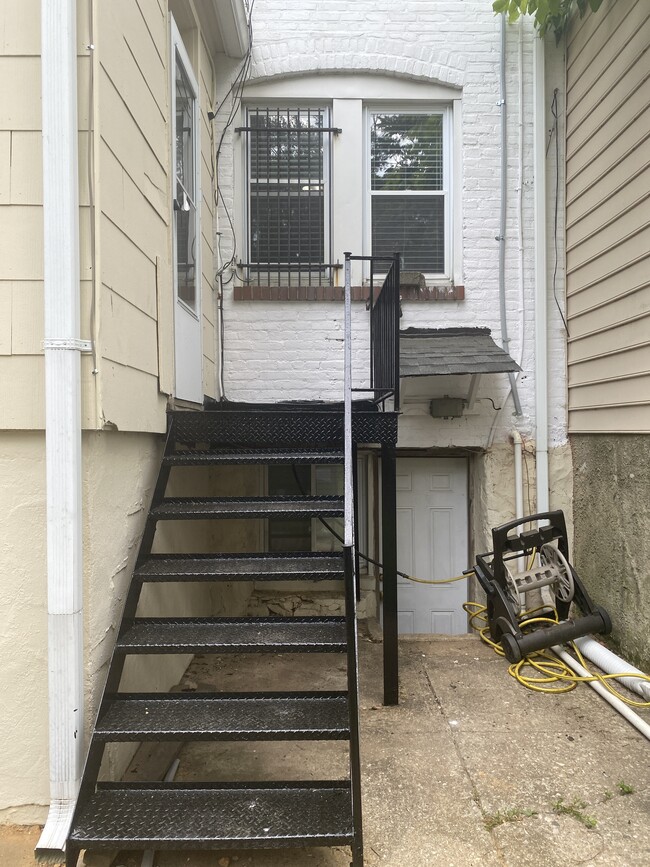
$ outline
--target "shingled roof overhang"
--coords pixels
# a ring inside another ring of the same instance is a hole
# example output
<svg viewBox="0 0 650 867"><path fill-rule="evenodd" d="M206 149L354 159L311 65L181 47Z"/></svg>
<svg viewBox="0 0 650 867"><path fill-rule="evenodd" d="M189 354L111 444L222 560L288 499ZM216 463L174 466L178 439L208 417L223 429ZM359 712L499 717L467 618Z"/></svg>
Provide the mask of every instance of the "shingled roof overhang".
<svg viewBox="0 0 650 867"><path fill-rule="evenodd" d="M463 328L431 329L410 328L400 332L400 377L409 377L455 375L469 374L468 375L515 372L520 370L519 366L504 350L497 346L491 337L490 328Z"/></svg>

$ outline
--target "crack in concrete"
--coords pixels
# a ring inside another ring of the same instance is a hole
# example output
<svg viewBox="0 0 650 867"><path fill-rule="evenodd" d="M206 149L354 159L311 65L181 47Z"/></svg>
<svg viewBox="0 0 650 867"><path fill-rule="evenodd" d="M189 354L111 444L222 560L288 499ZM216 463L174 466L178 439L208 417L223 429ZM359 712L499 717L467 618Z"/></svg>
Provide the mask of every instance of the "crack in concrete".
<svg viewBox="0 0 650 867"><path fill-rule="evenodd" d="M485 820L487 813L483 806L479 792L462 752L453 726L449 725L451 739L462 770L469 784L473 800L476 804L480 812L483 819ZM445 720L449 724L449 719L445 711L442 703L434 687L426 667L422 666L423 673L434 701L440 714ZM486 833L488 833L492 840L495 853L500 863L507 867L508 863L504 852L493 830L488 831L486 827Z"/></svg>

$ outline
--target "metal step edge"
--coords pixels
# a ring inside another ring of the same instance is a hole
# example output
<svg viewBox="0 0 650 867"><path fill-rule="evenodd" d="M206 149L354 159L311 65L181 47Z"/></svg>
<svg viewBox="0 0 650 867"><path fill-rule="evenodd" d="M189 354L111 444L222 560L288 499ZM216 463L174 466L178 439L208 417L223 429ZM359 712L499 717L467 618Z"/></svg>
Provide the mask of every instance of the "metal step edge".
<svg viewBox="0 0 650 867"><path fill-rule="evenodd" d="M192 450L175 452L165 456L162 461L163 465L172 466L191 466L241 464L249 464L253 465L262 464L343 464L344 456L341 451L326 451L312 450L302 453L293 451L267 450L243 450L225 452L221 450L210 451Z"/></svg>
<svg viewBox="0 0 650 867"><path fill-rule="evenodd" d="M348 647L344 633L346 617L326 617L252 618L139 618L123 623L123 628L115 646L116 653L121 654L211 653L251 652L255 653L278 652L325 652L344 653ZM258 641L242 640L161 641L157 643L129 640L129 633L134 629L148 626L160 630L176 626L180 628L231 626L236 625L250 627L251 632L255 627L274 626L283 626L291 628L299 626L341 626L341 638L333 641L291 638L290 631L284 640L271 642L264 636L258 636Z"/></svg>
<svg viewBox="0 0 650 867"><path fill-rule="evenodd" d="M134 577L142 582L207 581L245 581L340 580L344 578L343 559L342 555L334 553L322 555L306 553L302 556L289 556L278 554L263 553L256 555L236 555L200 554L174 555L150 555L144 563L134 571Z"/></svg>
<svg viewBox="0 0 650 867"><path fill-rule="evenodd" d="M118 693L105 696L93 736L94 740L105 743L112 742L173 740L261 741L306 740L350 740L348 696L346 692L336 692L216 693L171 694L161 693ZM217 719L229 710L250 714L250 705L257 705L258 720L248 720L249 724L222 726L217 725L165 724L165 720L156 718L172 709L187 715L189 721L201 713L201 709L212 702L221 705L213 710ZM128 728L111 719L121 709L130 706L137 713L145 712L148 726L136 725L137 720L129 720ZM307 705L318 706L312 711L316 717L320 709L329 710L334 719L324 726L322 718L319 724L309 725ZM287 713L283 725L279 719L272 727L268 726L269 714L279 707ZM292 710L301 712L308 716L305 722L290 715Z"/></svg>
<svg viewBox="0 0 650 867"><path fill-rule="evenodd" d="M335 552L323 555L306 552L302 555L289 556L282 554L262 553L255 555L184 554L150 555L134 572L134 577L141 581L188 580L319 580L327 579L338 580L344 576L343 557Z"/></svg>
<svg viewBox="0 0 650 867"><path fill-rule="evenodd" d="M354 839L349 781L297 783L183 784L144 784L99 783L96 792L78 810L69 839L72 845L90 848L123 847L142 849L278 848L296 845L349 845ZM285 816L283 824L266 812L284 799L291 816ZM335 814L328 823L322 806L334 802ZM234 833L216 833L223 823L237 826Z"/></svg>
<svg viewBox="0 0 650 867"><path fill-rule="evenodd" d="M150 510L149 518L156 520L171 520L187 518L208 518L212 517L237 518L316 517L320 516L340 517L344 514L343 497L275 498L165 498L160 505Z"/></svg>

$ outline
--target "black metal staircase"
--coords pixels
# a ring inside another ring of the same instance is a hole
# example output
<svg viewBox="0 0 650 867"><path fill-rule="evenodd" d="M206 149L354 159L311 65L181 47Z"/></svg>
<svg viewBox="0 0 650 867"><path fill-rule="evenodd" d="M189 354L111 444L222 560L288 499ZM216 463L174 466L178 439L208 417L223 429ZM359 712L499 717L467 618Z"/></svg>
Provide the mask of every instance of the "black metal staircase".
<svg viewBox="0 0 650 867"><path fill-rule="evenodd" d="M358 740L356 601L353 551L346 547L339 553L151 554L156 527L160 521L206 519L343 516L343 497L165 497L172 468L249 463L342 463L343 415L342 411L278 410L172 413L165 451L95 727L67 849L67 866L76 864L80 849L225 849L306 846L351 846L353 867L363 867ZM97 782L106 744L117 742L300 740L346 740L349 744L349 775L345 780L257 783L155 783ZM231 653L323 653L347 656L347 691L170 694L119 692L125 659L132 654ZM345 616L324 617L138 617L140 593L146 584L206 581L318 581L344 579ZM353 413L354 439L367 442L395 441L395 414L374 412Z"/></svg>

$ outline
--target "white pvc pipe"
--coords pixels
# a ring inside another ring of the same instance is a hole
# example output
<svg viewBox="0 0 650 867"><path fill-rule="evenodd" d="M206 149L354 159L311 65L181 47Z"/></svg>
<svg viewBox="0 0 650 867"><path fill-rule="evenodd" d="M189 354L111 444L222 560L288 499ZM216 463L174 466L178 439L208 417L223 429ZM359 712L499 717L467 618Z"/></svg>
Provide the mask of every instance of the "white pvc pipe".
<svg viewBox="0 0 650 867"><path fill-rule="evenodd" d="M508 183L507 175L508 155L507 129L506 68L506 15L502 12L501 19L500 65L500 97L499 101L501 110L500 171L500 216L498 242L499 246L498 274L500 314L501 339L504 351L510 355L509 339L507 327L506 291L505 264L506 238L507 193ZM517 388L517 378L514 372L509 372L510 390L512 395L516 416L522 416L521 404Z"/></svg>
<svg viewBox="0 0 650 867"><path fill-rule="evenodd" d="M36 848L41 852L64 849L80 782L84 741L81 480L80 351L86 347L80 340L80 306L76 9L76 0L42 0L42 108L44 251L46 438L48 624L50 809L45 827Z"/></svg>
<svg viewBox="0 0 650 867"><path fill-rule="evenodd" d="M644 673L615 654L599 642L590 637L581 637L573 641L583 655L605 672L609 674L617 674L624 672L634 675L638 675L642 678L645 677ZM629 689L635 692L645 700L650 702L650 681L645 680L638 677L617 677L617 681Z"/></svg>
<svg viewBox="0 0 650 867"><path fill-rule="evenodd" d="M650 740L650 725L647 723L626 704L611 693L598 681L588 681L588 685L597 692L645 737ZM581 665L567 652L562 647L554 646L550 649L571 668L575 673L581 677L589 677L589 672Z"/></svg>
<svg viewBox="0 0 650 867"><path fill-rule="evenodd" d="M520 518L524 516L523 501L523 485L522 442L521 434L514 428L511 434L513 440L514 454L514 470L515 478L514 482L515 490L515 517Z"/></svg>
<svg viewBox="0 0 650 867"><path fill-rule="evenodd" d="M535 289L535 396L536 418L536 446L537 512L549 511L548 429L547 291L546 222L545 140L546 130L545 118L544 51L544 40L536 35L533 38L533 79L534 101L533 114L534 152L534 197Z"/></svg>

